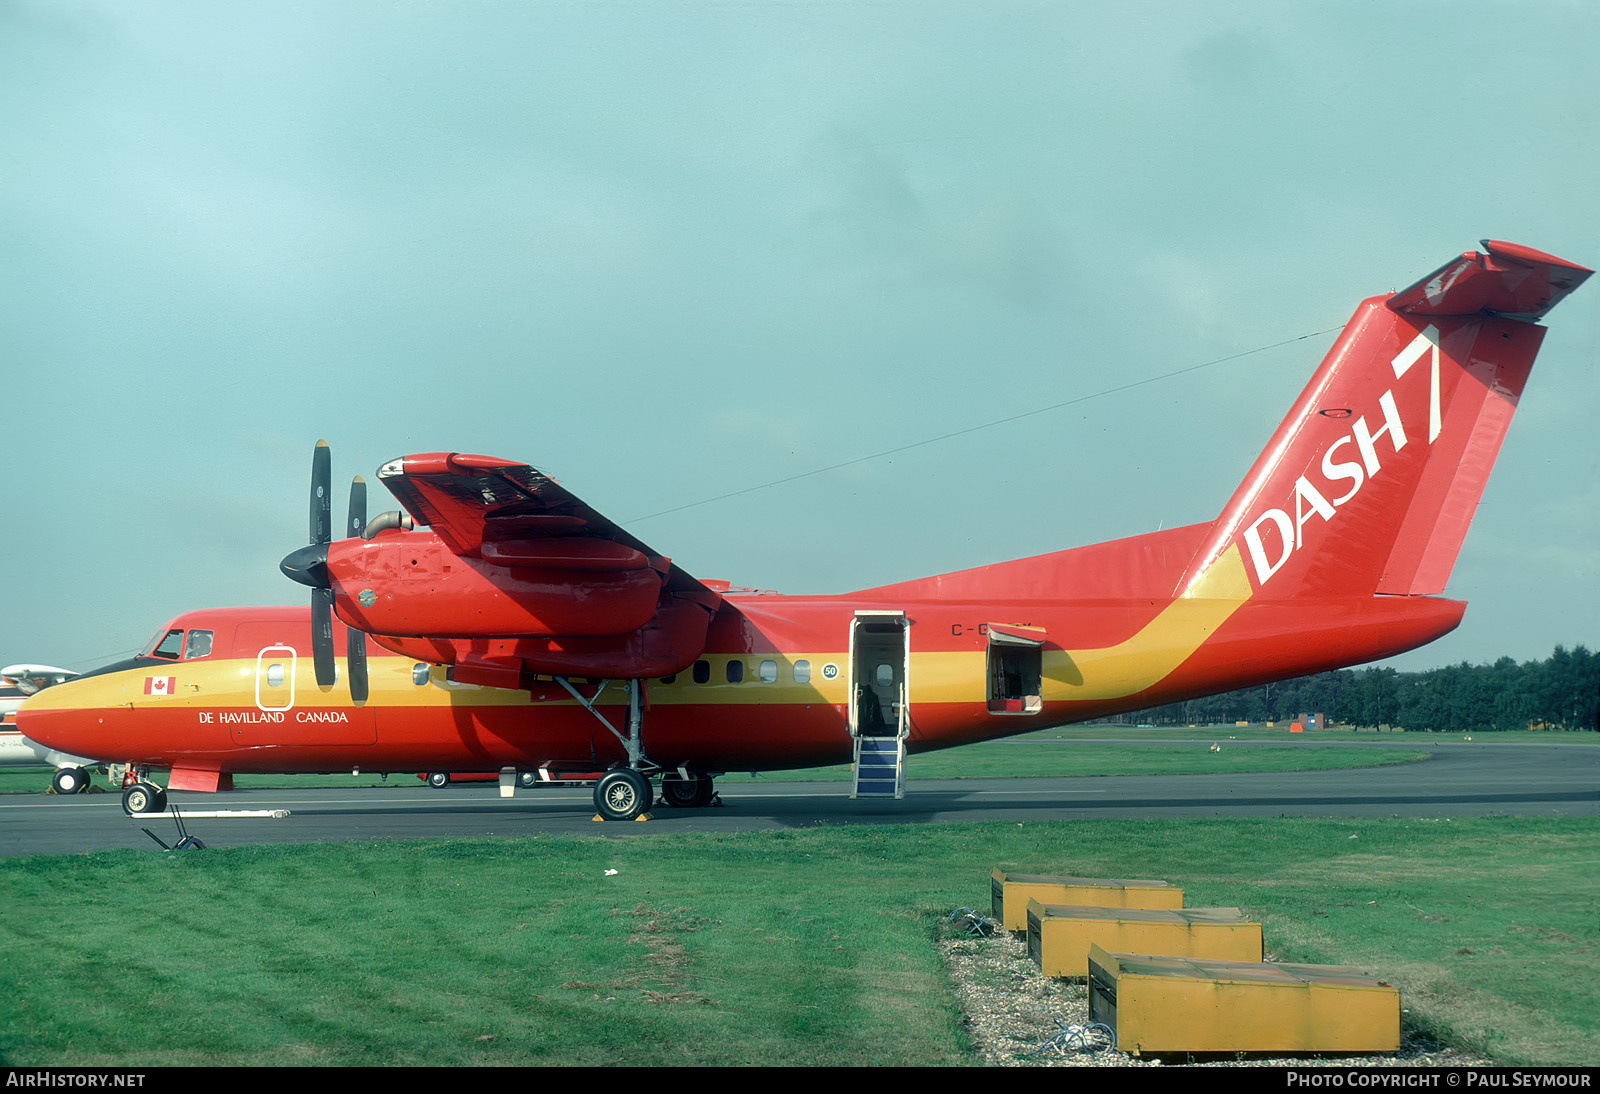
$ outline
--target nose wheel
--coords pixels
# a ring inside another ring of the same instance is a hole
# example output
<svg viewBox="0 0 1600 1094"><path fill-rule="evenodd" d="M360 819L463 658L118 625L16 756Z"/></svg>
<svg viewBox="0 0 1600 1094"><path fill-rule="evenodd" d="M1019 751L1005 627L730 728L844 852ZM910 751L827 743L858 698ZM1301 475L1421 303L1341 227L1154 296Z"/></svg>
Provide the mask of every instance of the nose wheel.
<svg viewBox="0 0 1600 1094"><path fill-rule="evenodd" d="M122 804L125 812L130 816L158 813L165 811L167 801L166 790L147 782L137 782L124 791Z"/></svg>

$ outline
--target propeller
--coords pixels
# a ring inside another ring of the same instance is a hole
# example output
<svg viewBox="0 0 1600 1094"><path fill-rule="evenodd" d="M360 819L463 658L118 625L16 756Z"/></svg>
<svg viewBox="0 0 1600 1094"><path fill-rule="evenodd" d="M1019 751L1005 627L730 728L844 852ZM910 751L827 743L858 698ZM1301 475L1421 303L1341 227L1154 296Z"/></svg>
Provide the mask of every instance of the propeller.
<svg viewBox="0 0 1600 1094"><path fill-rule="evenodd" d="M286 556L279 565L282 572L291 579L311 588L313 659L318 686L330 687L337 681L333 637L333 592L327 567L328 547L331 540L331 455L326 441L318 440L313 457L309 513L310 543ZM366 700L368 693L365 652L365 633L349 627L347 639L347 668L352 698L358 705ZM349 523L357 536L365 523L366 491L364 480L357 476L351 488Z"/></svg>

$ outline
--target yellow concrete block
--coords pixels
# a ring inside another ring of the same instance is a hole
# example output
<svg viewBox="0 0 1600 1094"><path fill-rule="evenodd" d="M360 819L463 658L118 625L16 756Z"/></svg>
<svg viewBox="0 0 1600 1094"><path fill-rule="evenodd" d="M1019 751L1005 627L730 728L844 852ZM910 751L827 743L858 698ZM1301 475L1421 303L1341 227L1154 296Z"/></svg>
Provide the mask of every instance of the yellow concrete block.
<svg viewBox="0 0 1600 1094"><path fill-rule="evenodd" d="M1126 880L1015 874L1009 874L997 868L991 874L992 915L1006 930L1021 932L1027 928L1026 912L1029 899L1049 904L1152 909L1173 909L1183 907L1183 890L1161 880Z"/></svg>
<svg viewBox="0 0 1600 1094"><path fill-rule="evenodd" d="M1113 1027L1118 1048L1132 1053L1205 1052L1391 1052L1399 1049L1400 1007L1398 990L1356 968L1240 962L1110 953L1095 945L1088 955L1090 1019Z"/></svg>
<svg viewBox="0 0 1600 1094"><path fill-rule="evenodd" d="M1028 952L1046 977L1087 977L1089 947L1094 944L1111 953L1155 954L1245 962L1260 962L1263 956L1261 924L1249 920L1236 908L1153 910L1043 904L1031 899L1027 905Z"/></svg>

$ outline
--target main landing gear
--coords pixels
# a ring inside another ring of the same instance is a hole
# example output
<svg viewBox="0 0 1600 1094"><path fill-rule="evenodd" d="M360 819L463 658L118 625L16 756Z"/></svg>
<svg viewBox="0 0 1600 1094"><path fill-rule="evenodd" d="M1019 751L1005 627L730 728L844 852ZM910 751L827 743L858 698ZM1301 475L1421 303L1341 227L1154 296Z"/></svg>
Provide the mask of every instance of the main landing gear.
<svg viewBox="0 0 1600 1094"><path fill-rule="evenodd" d="M651 781L639 772L630 768L619 768L606 772L596 784L594 798L597 811L606 820L633 820L649 810L653 803L653 791Z"/></svg>
<svg viewBox="0 0 1600 1094"><path fill-rule="evenodd" d="M596 784L594 795L596 810L606 820L633 820L651 809L655 799L650 779L639 771L627 767L609 770ZM676 772L667 772L661 775L660 804L682 808L694 808L708 806L715 798L713 779L703 774L686 777Z"/></svg>
<svg viewBox="0 0 1600 1094"><path fill-rule="evenodd" d="M696 808L710 805L715 795L712 777L701 774L686 778L679 773L666 773L661 778L660 799L664 804L682 808Z"/></svg>
<svg viewBox="0 0 1600 1094"><path fill-rule="evenodd" d="M618 731L598 708L597 700L611 680L599 680L592 695L585 696L565 676L555 676L555 681L604 726L623 747L627 755L627 765L608 770L597 782L594 793L595 808L600 817L607 820L635 820L649 811L655 800L650 776L661 772L661 802L680 807L708 806L715 798L710 776L666 768L649 760L642 746L642 680L629 678L623 682L627 690L628 716L626 731Z"/></svg>

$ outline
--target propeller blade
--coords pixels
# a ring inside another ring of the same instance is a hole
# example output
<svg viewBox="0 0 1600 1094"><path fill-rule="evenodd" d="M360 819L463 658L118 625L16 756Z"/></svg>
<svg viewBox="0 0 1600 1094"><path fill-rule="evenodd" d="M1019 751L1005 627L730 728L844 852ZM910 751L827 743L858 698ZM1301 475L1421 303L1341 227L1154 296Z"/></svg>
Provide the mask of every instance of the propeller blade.
<svg viewBox="0 0 1600 1094"><path fill-rule="evenodd" d="M366 634L357 628L347 626L347 674L352 701L359 706L367 700L369 694L366 659ZM366 485L363 477L357 476L351 484L347 523L347 531L350 536L357 537L361 536L366 524Z"/></svg>
<svg viewBox="0 0 1600 1094"><path fill-rule="evenodd" d="M346 532L349 537L360 537L366 525L366 483L360 475L352 481L350 492Z"/></svg>
<svg viewBox="0 0 1600 1094"><path fill-rule="evenodd" d="M315 544L325 544L331 541L331 456L326 440L319 440L314 451L311 488L310 515L310 543Z"/></svg>
<svg viewBox="0 0 1600 1094"><path fill-rule="evenodd" d="M351 697L355 705L360 706L367 700L369 694L366 659L366 633L356 628L347 626L347 672Z"/></svg>
<svg viewBox="0 0 1600 1094"><path fill-rule="evenodd" d="M318 685L322 687L330 687L335 683L336 675L332 621L333 591L326 587L318 587L312 589L312 637L315 672Z"/></svg>

